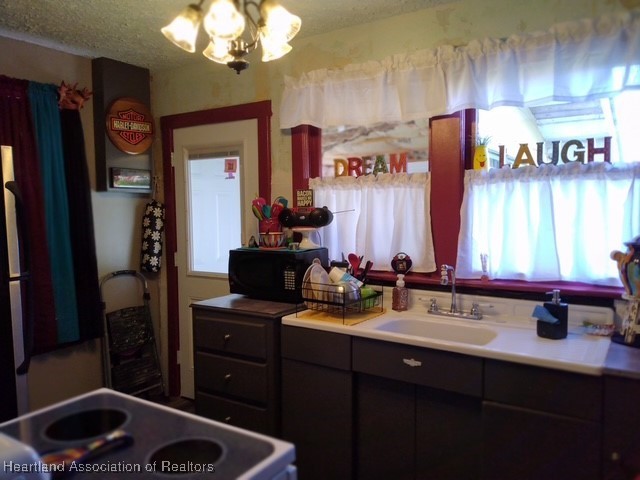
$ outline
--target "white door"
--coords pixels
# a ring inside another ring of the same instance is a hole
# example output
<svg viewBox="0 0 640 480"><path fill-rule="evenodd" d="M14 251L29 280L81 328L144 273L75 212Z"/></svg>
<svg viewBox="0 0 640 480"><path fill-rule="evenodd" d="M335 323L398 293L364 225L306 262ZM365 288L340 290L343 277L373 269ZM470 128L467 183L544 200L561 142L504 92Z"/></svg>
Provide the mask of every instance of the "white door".
<svg viewBox="0 0 640 480"><path fill-rule="evenodd" d="M199 126L174 130L174 156L177 245L176 260L178 275L180 349L178 357L181 379L181 396L194 399L194 376L192 314L190 306L193 302L229 294L227 270L229 248L238 248L256 233L257 222L251 214L251 201L258 191L258 148L257 121L253 119L240 121ZM224 172L224 160L238 159L237 173Z"/></svg>

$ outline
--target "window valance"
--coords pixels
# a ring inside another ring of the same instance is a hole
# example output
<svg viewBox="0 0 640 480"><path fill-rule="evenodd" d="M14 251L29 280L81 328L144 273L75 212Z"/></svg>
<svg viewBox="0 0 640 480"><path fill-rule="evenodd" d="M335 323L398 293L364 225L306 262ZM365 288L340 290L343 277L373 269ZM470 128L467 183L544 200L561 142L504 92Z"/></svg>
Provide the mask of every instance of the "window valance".
<svg viewBox="0 0 640 480"><path fill-rule="evenodd" d="M529 106L550 101L583 100L610 95L627 89L640 87L640 11L633 11L558 24L545 31L499 39L474 40L464 47L443 46L410 54L398 54L383 60L351 65L338 70L322 69L309 72L298 78L286 77L280 113L282 129L306 124L321 128L344 125L369 125L384 121L406 121L447 114L467 108L489 109L498 106Z"/></svg>

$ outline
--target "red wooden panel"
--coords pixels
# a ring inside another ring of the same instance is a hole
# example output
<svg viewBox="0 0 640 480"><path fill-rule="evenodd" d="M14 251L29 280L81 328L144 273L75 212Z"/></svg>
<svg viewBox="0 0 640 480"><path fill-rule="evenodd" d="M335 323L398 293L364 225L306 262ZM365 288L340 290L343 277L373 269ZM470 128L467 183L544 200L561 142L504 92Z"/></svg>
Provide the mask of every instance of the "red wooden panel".
<svg viewBox="0 0 640 480"><path fill-rule="evenodd" d="M434 239L435 256L437 265L446 264L455 266L457 254L458 236L460 225L460 208L463 196L464 161L463 154L463 123L458 113L450 116L433 118L430 122L430 144L429 161L431 176L431 219Z"/></svg>

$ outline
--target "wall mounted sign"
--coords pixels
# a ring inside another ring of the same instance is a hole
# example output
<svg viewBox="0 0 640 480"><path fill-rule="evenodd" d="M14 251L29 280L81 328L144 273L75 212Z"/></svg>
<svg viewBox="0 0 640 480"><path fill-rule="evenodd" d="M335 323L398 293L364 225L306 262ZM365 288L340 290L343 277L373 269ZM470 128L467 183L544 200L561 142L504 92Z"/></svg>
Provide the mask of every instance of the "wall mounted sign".
<svg viewBox="0 0 640 480"><path fill-rule="evenodd" d="M237 158L225 158L224 163L224 172L227 173L227 179L233 179L235 178L234 173L238 172L237 171Z"/></svg>
<svg viewBox="0 0 640 480"><path fill-rule="evenodd" d="M348 157L347 159L339 158L334 159L334 171L335 177L344 176L354 176L358 177L362 175L384 173L403 173L407 172L407 153L395 153L387 155L377 155L358 157Z"/></svg>
<svg viewBox="0 0 640 480"><path fill-rule="evenodd" d="M313 207L313 190L309 189L301 189L296 191L296 207Z"/></svg>
<svg viewBox="0 0 640 480"><path fill-rule="evenodd" d="M108 109L106 117L106 132L108 137L115 147L128 154L135 155L142 153L149 149L153 140L153 119L147 106L136 99L126 97L115 100Z"/></svg>
<svg viewBox="0 0 640 480"><path fill-rule="evenodd" d="M556 165L561 161L565 163L579 162L577 163L593 162L596 155L603 155L604 162L610 162L611 137L604 137L602 147L596 147L595 139L588 137L586 148L582 141L573 139L567 141L560 147L560 141L555 141L551 142L551 150L550 154L544 155L544 142L539 142L535 144L535 149L536 155L535 159L528 144L520 144L511 168L517 168L523 165L539 166L545 164L551 164ZM499 156L500 166L505 165L506 150L504 145L499 145Z"/></svg>

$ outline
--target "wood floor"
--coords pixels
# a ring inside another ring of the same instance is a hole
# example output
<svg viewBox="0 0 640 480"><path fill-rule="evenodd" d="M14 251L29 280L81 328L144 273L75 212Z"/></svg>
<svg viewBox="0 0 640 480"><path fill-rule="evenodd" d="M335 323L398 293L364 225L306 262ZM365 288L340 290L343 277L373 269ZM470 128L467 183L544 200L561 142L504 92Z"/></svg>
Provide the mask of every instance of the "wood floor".
<svg viewBox="0 0 640 480"><path fill-rule="evenodd" d="M148 398L152 402L167 406L179 410L191 413L195 413L195 406L193 400L182 397L169 397L162 395L157 396L153 396Z"/></svg>

